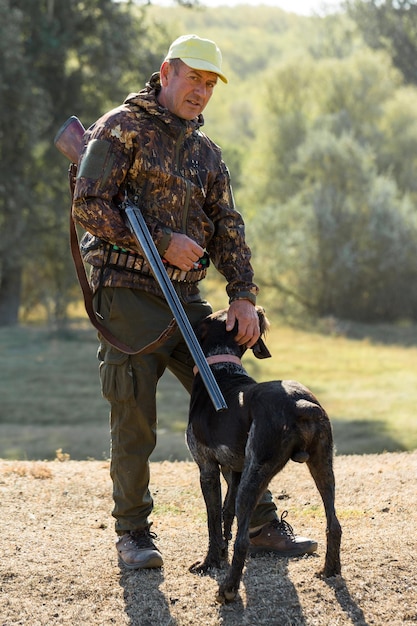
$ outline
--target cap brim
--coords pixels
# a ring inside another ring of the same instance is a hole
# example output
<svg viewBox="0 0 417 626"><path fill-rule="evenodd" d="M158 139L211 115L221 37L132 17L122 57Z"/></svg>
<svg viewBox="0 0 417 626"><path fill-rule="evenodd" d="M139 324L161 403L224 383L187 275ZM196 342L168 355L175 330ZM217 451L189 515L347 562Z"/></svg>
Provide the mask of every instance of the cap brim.
<svg viewBox="0 0 417 626"><path fill-rule="evenodd" d="M194 69L212 72L216 74L223 82L227 84L228 80L226 76L222 73L219 70L216 66L206 61L193 58L179 57L185 64Z"/></svg>

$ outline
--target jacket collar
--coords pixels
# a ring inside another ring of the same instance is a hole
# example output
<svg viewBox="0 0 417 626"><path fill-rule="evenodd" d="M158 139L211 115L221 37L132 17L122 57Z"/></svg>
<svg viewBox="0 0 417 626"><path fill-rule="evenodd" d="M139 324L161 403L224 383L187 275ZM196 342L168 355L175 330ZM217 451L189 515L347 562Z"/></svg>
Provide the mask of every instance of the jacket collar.
<svg viewBox="0 0 417 626"><path fill-rule="evenodd" d="M144 89L137 93L132 93L128 95L124 102L125 105L136 107L146 111L148 114L156 116L162 121L173 129L182 130L187 135L199 130L204 124L204 118L202 114L192 120L184 120L171 113L165 108L160 105L157 99L157 96L160 90L159 76L159 72L155 72L152 76Z"/></svg>

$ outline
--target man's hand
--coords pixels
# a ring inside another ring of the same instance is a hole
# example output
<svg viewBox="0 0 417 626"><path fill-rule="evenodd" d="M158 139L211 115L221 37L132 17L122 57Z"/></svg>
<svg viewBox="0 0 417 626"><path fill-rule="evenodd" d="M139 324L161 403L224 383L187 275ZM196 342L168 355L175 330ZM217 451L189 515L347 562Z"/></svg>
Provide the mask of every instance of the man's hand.
<svg viewBox="0 0 417 626"><path fill-rule="evenodd" d="M170 264L175 266L184 271L191 271L194 267L194 263L198 261L204 254L204 249L186 235L179 233L173 233L171 239L169 246L165 252L164 257Z"/></svg>
<svg viewBox="0 0 417 626"><path fill-rule="evenodd" d="M237 320L238 322L238 331L235 339L239 345L244 345L248 348L250 348L258 341L260 334L259 321L258 314L254 305L249 300L245 300L236 300L231 303L227 313L226 328L230 332L233 328Z"/></svg>

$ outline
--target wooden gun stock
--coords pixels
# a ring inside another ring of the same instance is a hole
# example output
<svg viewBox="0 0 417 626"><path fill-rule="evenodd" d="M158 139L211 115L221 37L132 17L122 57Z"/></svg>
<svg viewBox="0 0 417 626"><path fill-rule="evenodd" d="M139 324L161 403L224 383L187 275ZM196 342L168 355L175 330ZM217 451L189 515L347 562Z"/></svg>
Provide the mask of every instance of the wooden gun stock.
<svg viewBox="0 0 417 626"><path fill-rule="evenodd" d="M70 162L77 164L80 156L82 145L82 139L85 132L85 129L79 119L75 116L71 116L62 126L57 133L54 139L54 143L58 150L68 158Z"/></svg>

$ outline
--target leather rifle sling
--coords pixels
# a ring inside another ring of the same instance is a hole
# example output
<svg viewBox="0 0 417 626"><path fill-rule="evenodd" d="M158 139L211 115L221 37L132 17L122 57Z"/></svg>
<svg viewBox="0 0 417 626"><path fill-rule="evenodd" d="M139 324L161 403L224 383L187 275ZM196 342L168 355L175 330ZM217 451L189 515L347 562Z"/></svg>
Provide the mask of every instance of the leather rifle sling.
<svg viewBox="0 0 417 626"><path fill-rule="evenodd" d="M72 215L72 206L70 209L70 246L78 280L83 294L85 309L92 324L109 344L124 353L131 355L147 354L153 351L165 342L177 329L176 319L172 319L170 323L157 339L143 347L139 350L135 350L118 339L98 320L93 307L93 297L80 251L78 237L75 224ZM73 198L77 166L73 162L69 169L68 174L71 193L71 198Z"/></svg>

